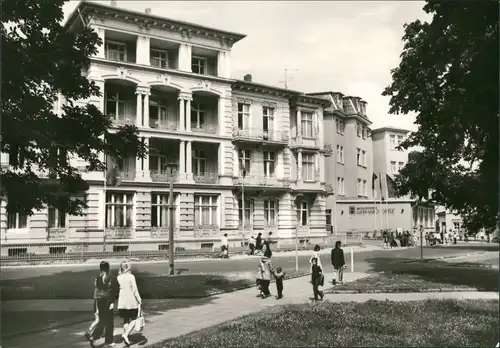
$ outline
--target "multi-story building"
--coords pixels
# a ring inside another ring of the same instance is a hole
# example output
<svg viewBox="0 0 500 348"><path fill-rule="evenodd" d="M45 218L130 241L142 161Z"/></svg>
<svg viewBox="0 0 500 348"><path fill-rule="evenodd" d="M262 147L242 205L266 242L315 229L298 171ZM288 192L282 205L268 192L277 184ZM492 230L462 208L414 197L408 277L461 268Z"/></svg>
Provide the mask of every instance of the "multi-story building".
<svg viewBox="0 0 500 348"><path fill-rule="evenodd" d="M115 125L132 124L138 126L140 139L149 147L149 154L143 159L130 158L121 160L106 158L107 172L85 172L86 163L74 158L72 163L79 168L90 187L86 195L87 208L84 216L70 216L49 207L28 217L17 214L7 216L4 203L0 212L0 224L3 242L70 241L87 241L99 248L104 240L116 250L147 249L154 243L164 249L170 223L175 225L176 245L183 247L210 247L219 240L222 233L227 233L234 244L253 233L273 231L278 239L291 239L297 233L302 239L325 236L325 196L329 190L325 182L324 161L323 110L330 102L301 93L253 83L248 75L243 82L231 79L231 47L246 36L155 16L148 11L141 13L96 3L82 2L68 20L66 28L71 31L80 31L84 21L95 30L103 42L84 74L101 88L102 95L80 103L90 102L112 117ZM174 222L169 219L169 186L174 183Z"/></svg>

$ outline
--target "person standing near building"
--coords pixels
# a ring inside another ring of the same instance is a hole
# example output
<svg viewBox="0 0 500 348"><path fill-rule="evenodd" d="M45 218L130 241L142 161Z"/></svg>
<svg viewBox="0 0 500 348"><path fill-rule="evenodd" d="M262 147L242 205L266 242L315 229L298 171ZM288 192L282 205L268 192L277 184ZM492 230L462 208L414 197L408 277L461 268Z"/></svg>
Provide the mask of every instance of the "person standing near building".
<svg viewBox="0 0 500 348"><path fill-rule="evenodd" d="M255 253L255 247L256 241L253 235L252 235L249 240L249 255L254 255Z"/></svg>
<svg viewBox="0 0 500 348"><path fill-rule="evenodd" d="M335 248L331 250L331 260L334 270L334 278L331 282L335 285L337 281L340 285L343 281L343 270L346 266L345 263L344 252L342 248L341 247L341 241L337 241L335 244Z"/></svg>
<svg viewBox="0 0 500 348"><path fill-rule="evenodd" d="M272 264L270 258L263 256L260 261L261 282L260 280L261 285L262 297L263 299L268 297L271 295L269 289L271 279L272 269L273 271Z"/></svg>
<svg viewBox="0 0 500 348"><path fill-rule="evenodd" d="M262 233L258 233L256 240L255 249L256 249L256 253L260 253L261 252L263 247L262 238Z"/></svg>
<svg viewBox="0 0 500 348"><path fill-rule="evenodd" d="M225 233L221 239L221 251L220 258L229 258L228 243L227 233Z"/></svg>
<svg viewBox="0 0 500 348"><path fill-rule="evenodd" d="M124 331L122 335L123 340L126 345L130 346L129 336L134 329L141 310L142 300L137 285L135 277L131 272L131 264L127 261L123 261L120 266L119 274L117 278L120 287L118 301L118 308L120 315L124 321L123 327Z"/></svg>
<svg viewBox="0 0 500 348"><path fill-rule="evenodd" d="M324 296L324 293L321 289L320 291L320 287L324 286L324 276L322 267L318 265L318 259L314 258L313 260L312 258L312 267L311 282L313 286L313 288L314 300L318 301L318 296L322 301Z"/></svg>

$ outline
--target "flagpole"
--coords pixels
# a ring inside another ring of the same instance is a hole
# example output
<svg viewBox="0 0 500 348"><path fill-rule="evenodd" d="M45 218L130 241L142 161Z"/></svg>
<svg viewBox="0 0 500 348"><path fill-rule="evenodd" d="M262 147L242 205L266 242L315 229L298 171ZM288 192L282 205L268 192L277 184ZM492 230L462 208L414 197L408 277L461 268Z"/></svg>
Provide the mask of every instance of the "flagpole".
<svg viewBox="0 0 500 348"><path fill-rule="evenodd" d="M103 253L105 253L106 249L106 209L107 209L106 205L106 201L107 181L107 155L108 154L104 153L104 160L105 164L104 173L104 183L103 187L104 197L104 217L103 236Z"/></svg>

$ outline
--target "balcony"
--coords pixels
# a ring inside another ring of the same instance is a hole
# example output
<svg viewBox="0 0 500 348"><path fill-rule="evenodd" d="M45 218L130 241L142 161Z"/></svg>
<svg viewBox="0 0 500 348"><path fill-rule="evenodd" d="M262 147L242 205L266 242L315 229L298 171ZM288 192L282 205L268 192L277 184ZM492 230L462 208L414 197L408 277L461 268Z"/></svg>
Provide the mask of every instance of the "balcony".
<svg viewBox="0 0 500 348"><path fill-rule="evenodd" d="M193 46L191 53L191 72L197 74L203 75L218 76L218 51L204 48L200 47Z"/></svg>
<svg viewBox="0 0 500 348"><path fill-rule="evenodd" d="M239 144L252 143L258 143L264 145L275 145L284 146L288 145L289 135L288 131L284 130L265 130L261 128L247 128L241 129L238 127L233 127L233 143Z"/></svg>
<svg viewBox="0 0 500 348"><path fill-rule="evenodd" d="M104 113L110 117L115 125L121 126L122 125L133 125L137 124L137 98L135 94L136 89L136 85L128 81L111 79L105 81L104 94L105 103L104 106Z"/></svg>
<svg viewBox="0 0 500 348"><path fill-rule="evenodd" d="M176 170L176 172L172 172L169 170L150 170L150 176L153 182L168 183L172 182L176 184L179 180L179 174Z"/></svg>
<svg viewBox="0 0 500 348"><path fill-rule="evenodd" d="M67 240L68 238L67 229L65 228L49 228L48 231L48 240L51 241L58 241Z"/></svg>
<svg viewBox="0 0 500 348"><path fill-rule="evenodd" d="M123 181L134 181L136 176L135 164L135 160L131 158L124 159L120 160L107 156L107 160L106 164L107 166L106 177L106 181L108 185L112 186L119 185Z"/></svg>
<svg viewBox="0 0 500 348"><path fill-rule="evenodd" d="M333 149L331 144L325 144L323 148L320 150L324 155L325 157L329 157L333 155Z"/></svg>
<svg viewBox="0 0 500 348"><path fill-rule="evenodd" d="M208 91L195 91L192 95L193 100L189 104L189 113L186 118L188 123L187 131L191 131L195 133L206 134L217 134L219 126L218 124L219 114L218 116L219 108L219 100L218 96Z"/></svg>
<svg viewBox="0 0 500 348"><path fill-rule="evenodd" d="M272 177L258 176L248 176L244 177L233 177L233 184L237 190L241 190L244 188L245 192L250 193L261 193L282 192L290 189L291 183L289 179Z"/></svg>
<svg viewBox="0 0 500 348"><path fill-rule="evenodd" d="M180 142L175 140L151 138L149 142L150 147L148 160L150 176L153 182L160 182L162 183L179 182L179 173L180 153L181 149Z"/></svg>
<svg viewBox="0 0 500 348"><path fill-rule="evenodd" d="M217 225L213 224L211 225L195 225L193 230L195 239L196 238L220 238L220 227Z"/></svg>
<svg viewBox="0 0 500 348"><path fill-rule="evenodd" d="M151 95L148 101L148 127L174 132L179 129L179 103L177 99L179 92L177 89L165 86L153 86L151 89Z"/></svg>
<svg viewBox="0 0 500 348"><path fill-rule="evenodd" d="M128 239L132 238L132 228L130 227L106 227L105 230L105 235L106 239Z"/></svg>
<svg viewBox="0 0 500 348"><path fill-rule="evenodd" d="M217 173L202 173L200 174L193 174L193 179L195 183L200 184L213 184L211 185L219 184L220 180L219 174Z"/></svg>
<svg viewBox="0 0 500 348"><path fill-rule="evenodd" d="M192 124L192 126L191 131L195 133L208 134L217 134L218 132L218 126L215 124L210 124L206 125L204 124L200 125Z"/></svg>
<svg viewBox="0 0 500 348"><path fill-rule="evenodd" d="M318 138L312 138L300 136L296 136L291 138L290 144L290 148L295 149L303 148L305 149L309 149L320 150L320 139Z"/></svg>

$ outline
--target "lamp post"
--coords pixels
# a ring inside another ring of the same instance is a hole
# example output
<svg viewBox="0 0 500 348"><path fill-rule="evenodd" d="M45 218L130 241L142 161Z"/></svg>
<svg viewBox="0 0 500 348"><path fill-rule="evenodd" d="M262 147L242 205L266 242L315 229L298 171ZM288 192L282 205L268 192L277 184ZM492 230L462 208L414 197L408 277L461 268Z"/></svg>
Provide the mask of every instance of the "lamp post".
<svg viewBox="0 0 500 348"><path fill-rule="evenodd" d="M246 176L246 168L244 167L244 163L240 163L242 170L242 179L241 183L242 195L241 194L242 200L242 237L241 246L244 247L245 237L245 194L244 189L245 189L244 185L244 181Z"/></svg>
<svg viewBox="0 0 500 348"><path fill-rule="evenodd" d="M174 167L170 167L168 175L169 175L169 200L168 204L169 212L169 267L169 275L175 275L174 260L174 238L175 208L173 198L174 193L173 188L173 184L174 178L176 171Z"/></svg>

